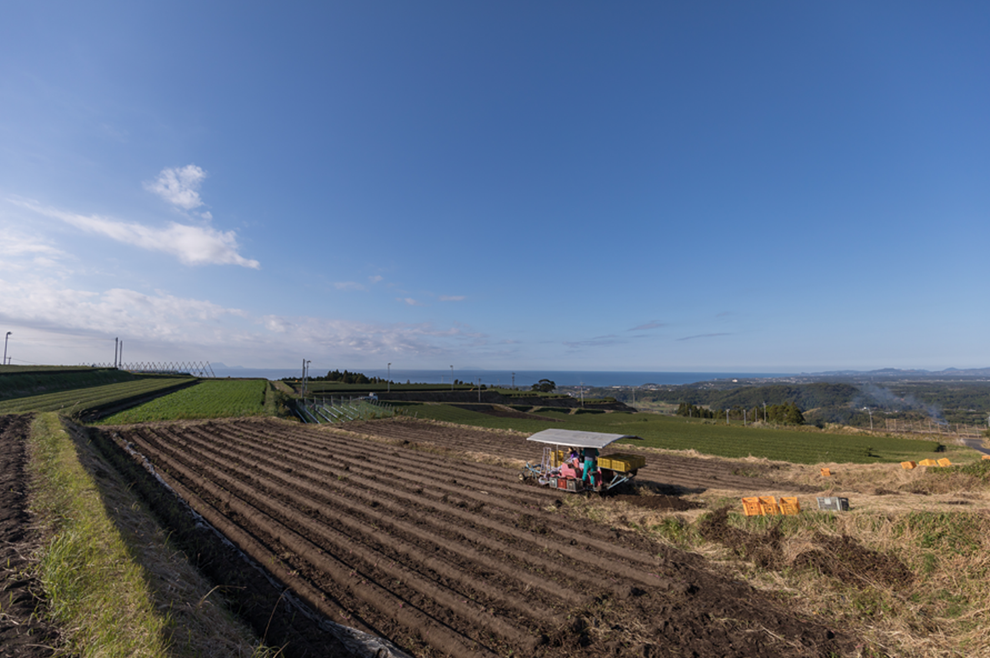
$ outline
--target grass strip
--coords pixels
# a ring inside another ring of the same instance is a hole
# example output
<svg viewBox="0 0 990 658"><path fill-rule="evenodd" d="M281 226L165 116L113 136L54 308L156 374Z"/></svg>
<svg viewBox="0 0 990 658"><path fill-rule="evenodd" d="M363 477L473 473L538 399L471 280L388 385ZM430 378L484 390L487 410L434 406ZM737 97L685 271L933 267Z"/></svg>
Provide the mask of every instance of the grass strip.
<svg viewBox="0 0 990 658"><path fill-rule="evenodd" d="M176 657L221 655L232 656L262 656L268 652L223 606L213 602L220 596L170 543L165 533L114 470L86 440L69 436L56 413L38 414L31 431L33 508L42 520L47 538L41 555L39 574L54 622L65 630L70 652L82 656L119 656Z"/></svg>
<svg viewBox="0 0 990 658"><path fill-rule="evenodd" d="M40 577L49 599L54 622L68 631L70 646L83 656L114 655L167 656L163 632L166 621L154 608L150 592L139 567L131 558L128 548L114 524L106 515L95 482L79 463L74 446L56 414L39 414L32 427L31 440L34 457L32 465L38 483L34 499L35 510L50 524L51 538L46 544L40 566Z"/></svg>

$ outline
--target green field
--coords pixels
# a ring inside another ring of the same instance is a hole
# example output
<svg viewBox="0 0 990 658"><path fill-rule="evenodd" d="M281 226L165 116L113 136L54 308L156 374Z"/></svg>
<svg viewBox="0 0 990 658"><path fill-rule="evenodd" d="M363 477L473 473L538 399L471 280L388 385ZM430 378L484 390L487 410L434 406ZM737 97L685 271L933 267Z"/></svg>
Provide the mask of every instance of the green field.
<svg viewBox="0 0 990 658"><path fill-rule="evenodd" d="M203 380L194 385L102 419L100 424L122 424L164 420L218 418L265 415L265 395L268 384L267 380L232 380Z"/></svg>
<svg viewBox="0 0 990 658"><path fill-rule="evenodd" d="M73 368L53 367L8 366L0 368L0 400L26 397L124 382L138 381L143 378L129 372L110 368L93 368L85 367Z"/></svg>
<svg viewBox="0 0 990 658"><path fill-rule="evenodd" d="M896 462L923 459L935 455L942 446L937 441L906 439L895 437L832 434L813 430L779 429L719 424L681 417L619 412L613 413L571 415L562 411L542 410L537 413L552 420L545 421L497 417L449 405L405 405L404 414L454 423L500 429L513 429L530 433L550 428L562 428L634 435L642 437L644 441L628 441L636 445L676 450L694 449L701 453L733 458L752 456L797 463L812 464L824 462L855 463Z"/></svg>
<svg viewBox="0 0 990 658"><path fill-rule="evenodd" d="M63 390L57 392L13 398L0 402L0 414L55 411L66 415L77 416L136 398L141 398L159 391L186 385L193 380L189 377L166 377L160 376L141 378L131 377L131 381Z"/></svg>

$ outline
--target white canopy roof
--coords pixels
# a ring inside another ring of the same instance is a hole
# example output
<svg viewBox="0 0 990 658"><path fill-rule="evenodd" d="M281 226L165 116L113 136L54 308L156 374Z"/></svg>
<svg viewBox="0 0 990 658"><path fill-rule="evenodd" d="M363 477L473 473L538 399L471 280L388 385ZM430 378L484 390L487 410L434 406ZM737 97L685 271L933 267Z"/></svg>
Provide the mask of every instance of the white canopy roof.
<svg viewBox="0 0 990 658"><path fill-rule="evenodd" d="M590 448L602 449L609 444L624 438L635 439L642 439L633 435L616 434L560 429L547 429L530 436L527 440L536 442L545 443L569 447Z"/></svg>

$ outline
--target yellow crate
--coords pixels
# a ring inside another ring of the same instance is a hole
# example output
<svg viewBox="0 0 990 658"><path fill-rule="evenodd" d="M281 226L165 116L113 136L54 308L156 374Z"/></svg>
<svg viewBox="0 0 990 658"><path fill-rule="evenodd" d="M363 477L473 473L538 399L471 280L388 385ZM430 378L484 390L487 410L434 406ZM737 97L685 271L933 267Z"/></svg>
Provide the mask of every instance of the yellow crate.
<svg viewBox="0 0 990 658"><path fill-rule="evenodd" d="M620 472L629 472L644 467L646 463L645 457L639 455L620 453L615 453L599 458L599 467L606 468Z"/></svg>
<svg viewBox="0 0 990 658"><path fill-rule="evenodd" d="M758 498L761 509L763 515L778 515L780 511L774 496L762 496Z"/></svg>
<svg viewBox="0 0 990 658"><path fill-rule="evenodd" d="M763 515L762 508L758 497L744 497L742 500L744 511L744 515L749 516L756 516Z"/></svg>
<svg viewBox="0 0 990 658"><path fill-rule="evenodd" d="M829 477L831 476L831 472L829 468L821 468L820 471L822 477Z"/></svg>
<svg viewBox="0 0 990 658"><path fill-rule="evenodd" d="M919 462L919 465L924 466L939 466L938 462L932 459L926 459Z"/></svg>
<svg viewBox="0 0 990 658"><path fill-rule="evenodd" d="M947 467L952 465L951 461L947 458L942 458L937 461L938 465L943 467Z"/></svg>
<svg viewBox="0 0 990 658"><path fill-rule="evenodd" d="M982 460L990 460L990 455L986 455L986 454L981 457Z"/></svg>
<svg viewBox="0 0 990 658"><path fill-rule="evenodd" d="M901 462L901 465L902 469L906 470L910 470L916 468L917 464L916 462L912 461L904 461L906 462Z"/></svg>
<svg viewBox="0 0 990 658"><path fill-rule="evenodd" d="M779 506L781 514L786 515L795 515L800 513L800 505L796 497L781 497Z"/></svg>

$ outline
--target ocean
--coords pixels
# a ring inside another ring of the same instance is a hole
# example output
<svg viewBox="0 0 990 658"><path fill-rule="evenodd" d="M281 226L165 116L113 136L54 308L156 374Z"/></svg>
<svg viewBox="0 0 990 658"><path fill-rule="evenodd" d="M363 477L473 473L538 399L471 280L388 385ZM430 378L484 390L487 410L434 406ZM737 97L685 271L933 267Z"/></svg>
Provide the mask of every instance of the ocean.
<svg viewBox="0 0 990 658"><path fill-rule="evenodd" d="M470 369L459 370L455 367L452 374L450 369L442 370L412 370L390 369L391 381L398 383L451 383L451 378L468 383L480 383L490 386L497 386L527 388L545 378L553 381L558 386L584 386L599 387L622 386L641 386L646 384L679 385L721 379L744 379L789 377L792 373L703 372L599 371L517 371ZM257 369L233 367L218 364L212 367L215 375L219 377L261 377L274 380L286 377L297 378L301 377L301 368L289 369ZM353 369L370 377L387 377L388 369ZM309 376L326 376L326 371L318 371L311 366Z"/></svg>

